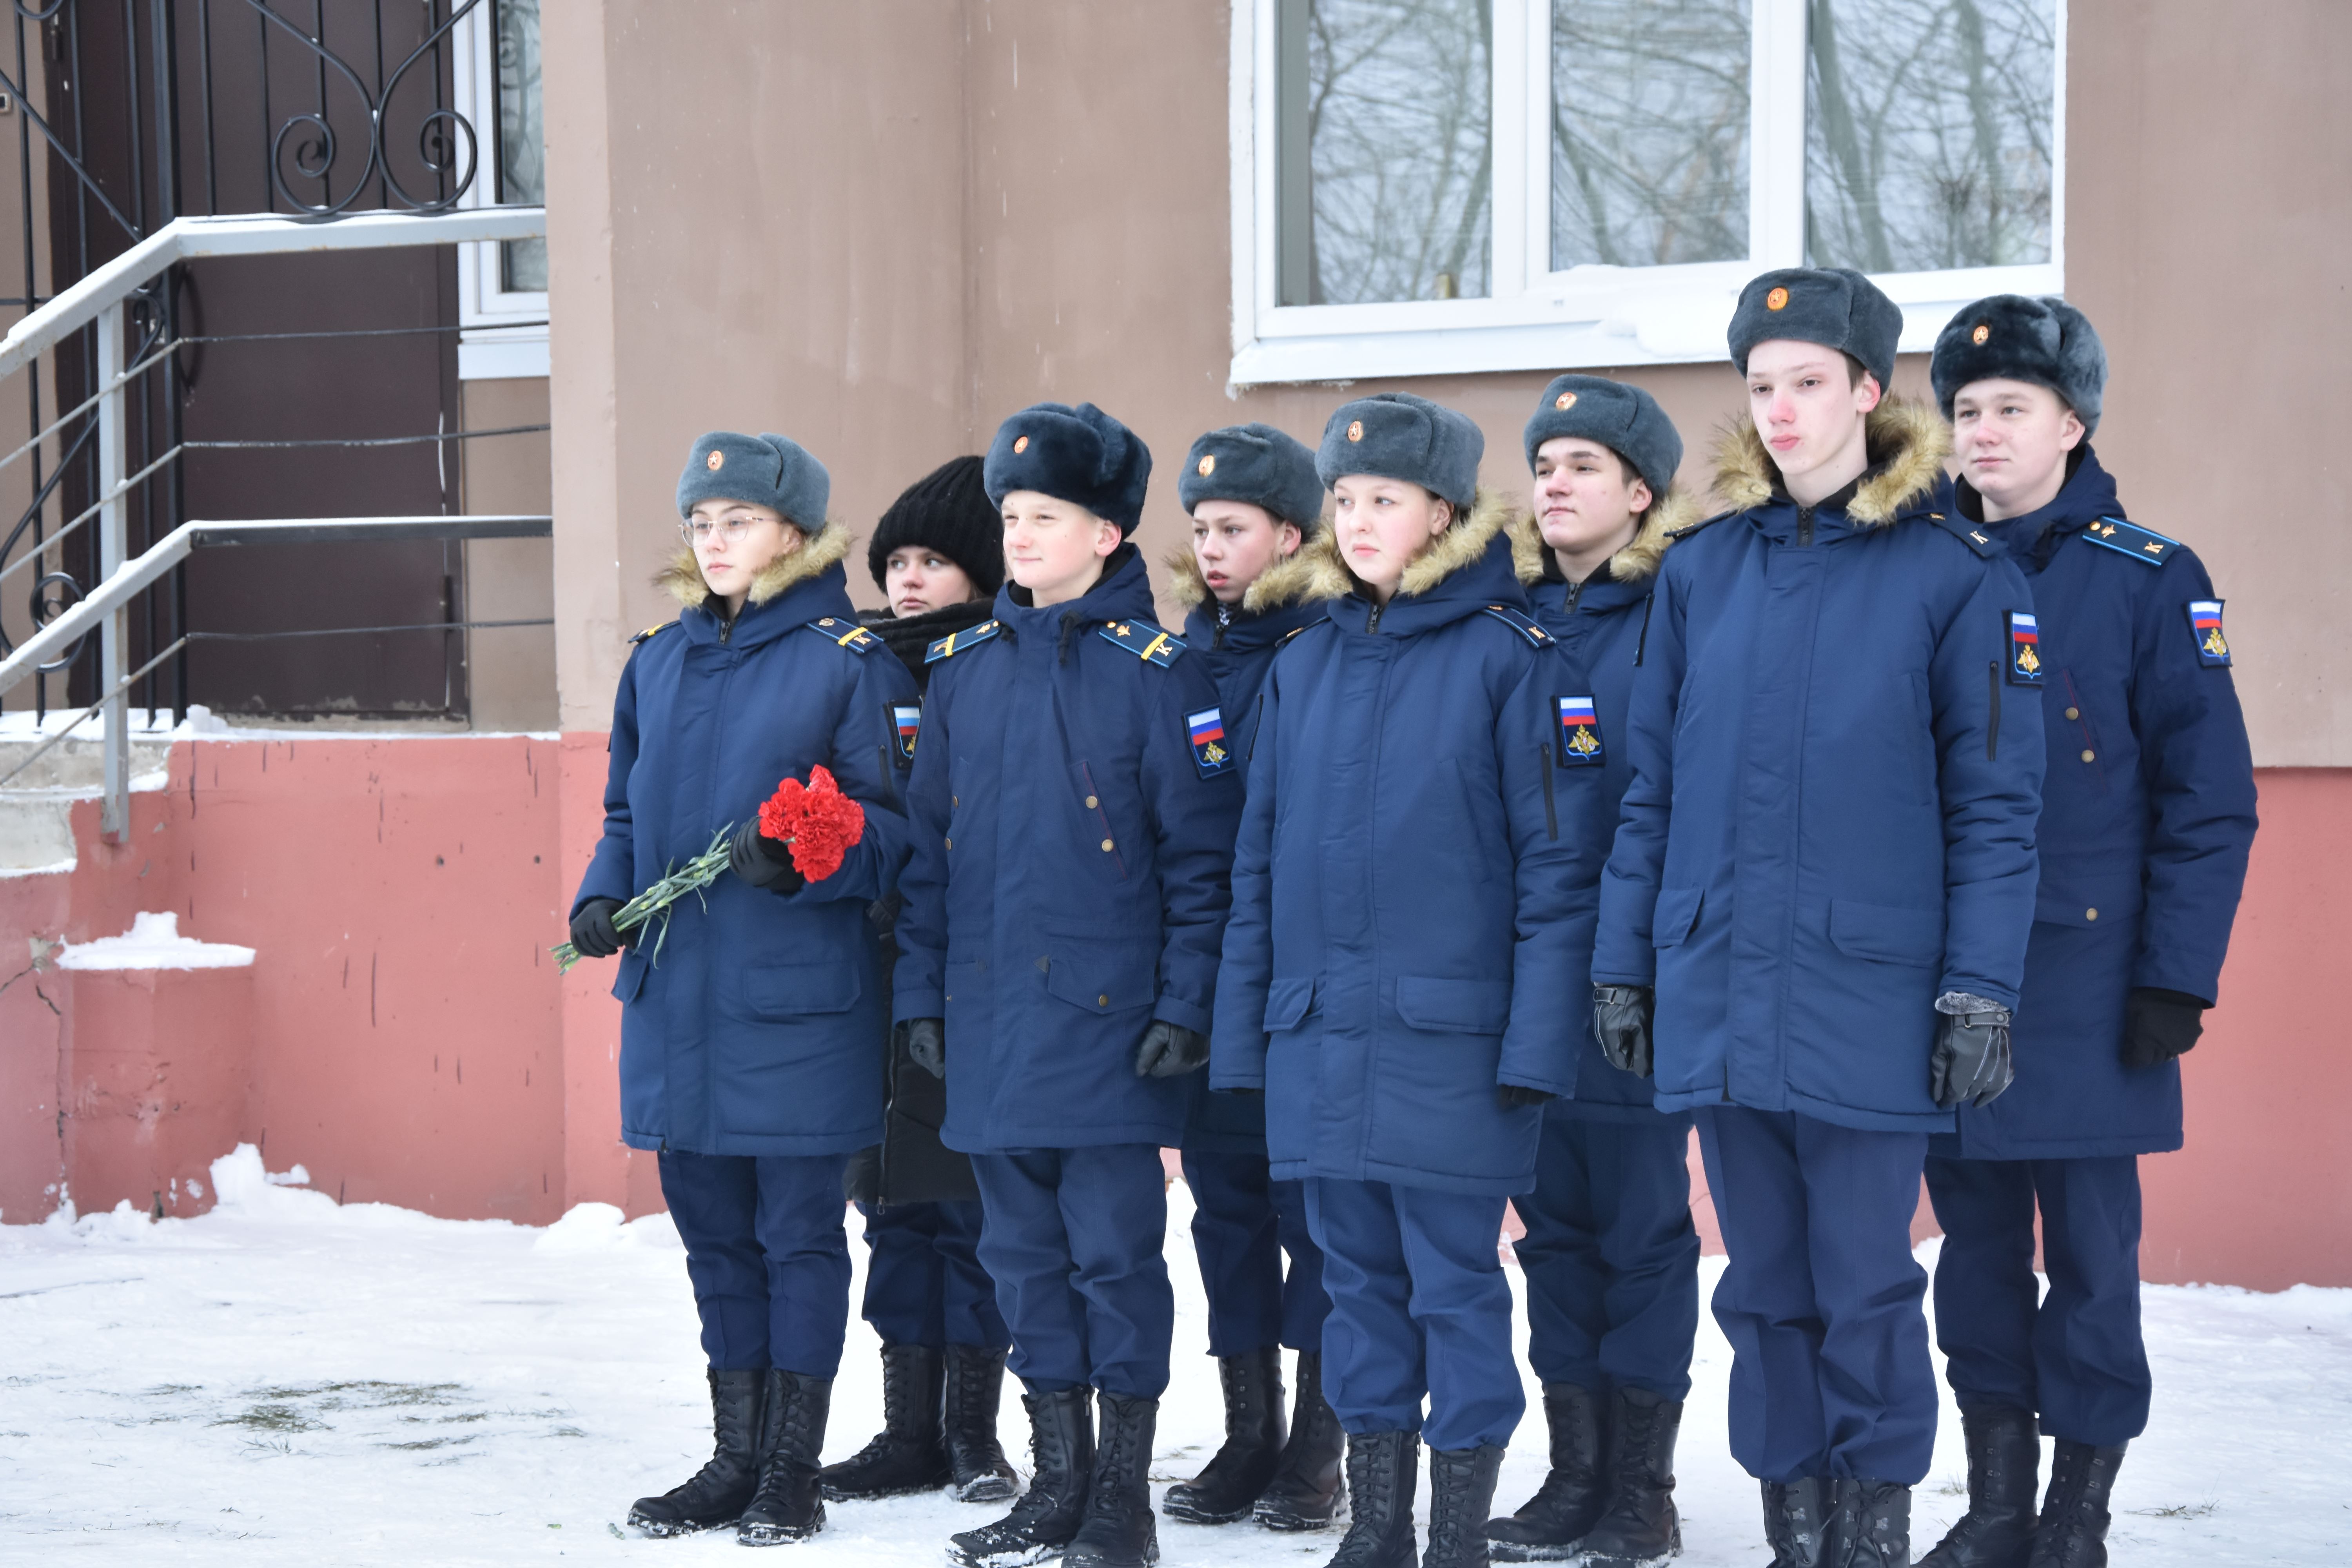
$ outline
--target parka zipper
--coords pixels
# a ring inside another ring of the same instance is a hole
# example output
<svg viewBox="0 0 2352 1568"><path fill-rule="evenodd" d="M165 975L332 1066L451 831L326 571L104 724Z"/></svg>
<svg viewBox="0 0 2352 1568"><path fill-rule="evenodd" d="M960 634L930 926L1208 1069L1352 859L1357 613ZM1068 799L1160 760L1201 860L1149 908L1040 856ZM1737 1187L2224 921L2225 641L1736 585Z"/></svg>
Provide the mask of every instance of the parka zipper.
<svg viewBox="0 0 2352 1568"><path fill-rule="evenodd" d="M1372 605L1368 618L1366 629L1368 635L1376 633L1386 605L1375 602Z"/></svg>
<svg viewBox="0 0 2352 1568"><path fill-rule="evenodd" d="M1990 719L1988 732L1988 760L1997 760L1998 739L2000 723L2001 698L2001 667L1998 660L1988 662Z"/></svg>
<svg viewBox="0 0 2352 1568"><path fill-rule="evenodd" d="M1538 765L1542 779L1549 837L1552 841L1557 841L1559 837L1552 773L1556 763L1551 742L1548 741L1538 747Z"/></svg>
<svg viewBox="0 0 2352 1568"><path fill-rule="evenodd" d="M1564 614L1571 616L1575 613L1584 584L1581 580L1568 584L1564 602Z"/></svg>
<svg viewBox="0 0 2352 1568"><path fill-rule="evenodd" d="M1801 506L1798 510L1798 529L1796 543L1801 547L1808 547L1813 542L1814 511L1812 508Z"/></svg>

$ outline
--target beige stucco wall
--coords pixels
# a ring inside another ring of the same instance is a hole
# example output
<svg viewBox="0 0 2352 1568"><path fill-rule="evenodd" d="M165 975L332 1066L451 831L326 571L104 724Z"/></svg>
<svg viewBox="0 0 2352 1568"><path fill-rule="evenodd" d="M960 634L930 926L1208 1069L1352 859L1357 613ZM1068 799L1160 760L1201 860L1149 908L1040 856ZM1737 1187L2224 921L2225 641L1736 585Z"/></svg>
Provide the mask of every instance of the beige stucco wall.
<svg viewBox="0 0 2352 1568"><path fill-rule="evenodd" d="M469 725L477 731L544 731L558 724L554 631L551 626L477 629L467 635ZM541 539L474 540L465 546L465 606L469 623L545 619L552 614L551 541ZM461 457L465 510L478 515L547 513L551 507L550 440L546 434L531 433L467 441ZM549 385L545 377L479 379L462 384L461 423L468 430L507 429L549 423Z"/></svg>
<svg viewBox="0 0 2352 1568"><path fill-rule="evenodd" d="M1172 469L1201 429L1255 417L1313 441L1339 388L1264 388L1229 396L1227 6L1115 0L895 0L875 5L577 0L546 19L560 662L564 728L603 728L627 632L667 615L644 582L665 546L677 461L696 431L718 424L784 430L833 468L836 512L862 531L896 489L954 450L978 449L1001 417L1034 399L1095 400L1141 432L1160 465L1142 536L1154 555L1182 537ZM2267 764L2352 765L2352 664L2340 584L2352 560L2345 482L2326 439L2352 412L2338 368L2352 316L2337 275L2352 233L2344 80L2352 79L2352 25L2338 0L2275 0L2260 27L2215 28L2202 6L2072 0L2067 290L2103 327L2116 372L2100 445L2137 519L2195 543L2226 595L2259 758ZM1352 393L1405 385L1469 411L1488 434L1487 481L1524 484L1516 435L1543 376L1518 374L1358 384ZM1685 432L1696 480L1712 428L1740 407L1727 365L1628 372L1659 395ZM1924 362L1909 359L1897 386L1924 391Z"/></svg>

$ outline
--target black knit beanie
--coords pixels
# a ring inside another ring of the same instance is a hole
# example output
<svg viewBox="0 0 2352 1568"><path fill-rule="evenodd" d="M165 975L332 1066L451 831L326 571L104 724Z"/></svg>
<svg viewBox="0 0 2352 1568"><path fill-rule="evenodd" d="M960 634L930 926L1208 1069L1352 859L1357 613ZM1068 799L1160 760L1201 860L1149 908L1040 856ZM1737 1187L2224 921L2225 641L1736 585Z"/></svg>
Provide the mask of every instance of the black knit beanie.
<svg viewBox="0 0 2352 1568"><path fill-rule="evenodd" d="M1002 515L989 499L982 483L983 459L978 456L956 457L908 488L883 513L868 543L868 565L876 584L887 590L886 569L888 557L895 551L911 546L934 550L962 569L983 597L993 598L1004 576Z"/></svg>

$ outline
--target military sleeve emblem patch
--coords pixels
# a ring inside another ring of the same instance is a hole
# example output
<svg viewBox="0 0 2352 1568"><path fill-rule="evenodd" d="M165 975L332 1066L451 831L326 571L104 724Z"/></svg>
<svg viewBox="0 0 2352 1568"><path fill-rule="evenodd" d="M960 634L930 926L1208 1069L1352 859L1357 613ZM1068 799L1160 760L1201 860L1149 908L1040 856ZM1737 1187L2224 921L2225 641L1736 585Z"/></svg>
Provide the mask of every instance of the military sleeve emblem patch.
<svg viewBox="0 0 2352 1568"><path fill-rule="evenodd" d="M914 757L919 734L921 714L920 703L904 704L892 703L888 707L894 749L898 762L901 767L910 765Z"/></svg>
<svg viewBox="0 0 2352 1568"><path fill-rule="evenodd" d="M1599 764L1604 759L1592 696L1563 696L1556 698L1559 737L1559 764L1562 767Z"/></svg>
<svg viewBox="0 0 2352 1568"><path fill-rule="evenodd" d="M2038 621L2032 613L2011 612L2007 614L2008 632L2008 679L2011 684L2038 687L2043 684L2044 665L2039 648Z"/></svg>
<svg viewBox="0 0 2352 1568"><path fill-rule="evenodd" d="M2192 601L2187 605L2200 665L2209 668L2229 667L2231 663L2231 651L2224 634L2222 621L2223 601Z"/></svg>
<svg viewBox="0 0 2352 1568"><path fill-rule="evenodd" d="M1227 771L1232 760L1220 709L1213 708L1186 714L1188 739L1200 773L1204 778L1215 776Z"/></svg>

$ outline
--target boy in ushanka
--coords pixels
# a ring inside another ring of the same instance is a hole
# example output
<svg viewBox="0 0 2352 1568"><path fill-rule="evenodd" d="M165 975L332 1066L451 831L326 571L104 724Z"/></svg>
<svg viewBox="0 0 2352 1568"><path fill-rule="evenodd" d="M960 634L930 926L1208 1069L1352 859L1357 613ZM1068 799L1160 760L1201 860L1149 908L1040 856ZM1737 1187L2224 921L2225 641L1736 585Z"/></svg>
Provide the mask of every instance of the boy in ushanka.
<svg viewBox="0 0 2352 1568"><path fill-rule="evenodd" d="M1150 461L1141 439L1095 406L1043 404L1016 414L996 432L983 478L1003 515L1007 581L989 622L936 643L909 795L915 847L903 881L895 1011L913 1058L947 1079L946 1144L971 1154L986 1218L979 1255L995 1280L1033 1431L1035 1471L1027 1494L1003 1521L954 1537L955 1559L978 1568L1060 1557L1071 1568L1140 1568L1158 1554L1149 1478L1159 1398L1168 1381L1174 1305L1161 1254L1167 1211L1160 1148L1181 1137L1188 1095L1181 1076L1204 1067L1241 785L1209 675L1181 640L1156 624L1146 566L1127 537L1140 518Z"/></svg>

